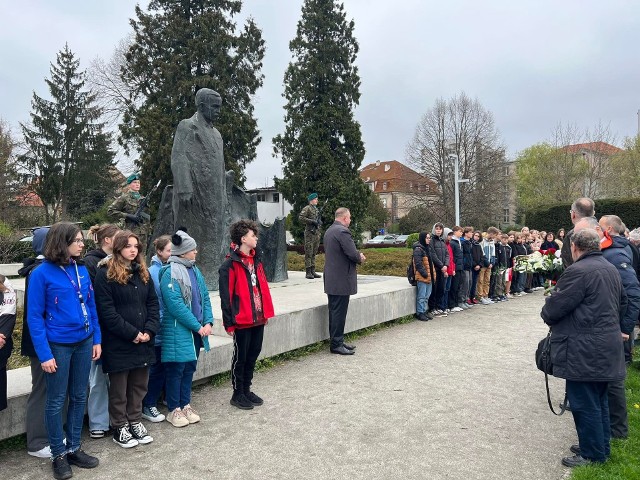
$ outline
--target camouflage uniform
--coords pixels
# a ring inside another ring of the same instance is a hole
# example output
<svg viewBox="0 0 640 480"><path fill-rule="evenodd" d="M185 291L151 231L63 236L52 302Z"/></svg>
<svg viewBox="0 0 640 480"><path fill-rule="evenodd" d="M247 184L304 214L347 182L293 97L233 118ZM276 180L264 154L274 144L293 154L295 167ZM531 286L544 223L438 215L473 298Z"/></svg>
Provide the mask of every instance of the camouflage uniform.
<svg viewBox="0 0 640 480"><path fill-rule="evenodd" d="M147 222L137 225L125 219L127 214L135 215L138 209L140 203L144 198L134 191L129 191L116 199L108 208L107 213L111 220L121 228L129 230L139 236L142 254L145 255L149 236L149 223Z"/></svg>
<svg viewBox="0 0 640 480"><path fill-rule="evenodd" d="M305 224L304 240L305 258L305 268L307 271L307 278L319 278L319 275L315 274L315 258L320 244L321 230L320 226L316 226L316 222L320 223L321 219L319 209L314 205L310 204L304 207L299 216L299 221Z"/></svg>

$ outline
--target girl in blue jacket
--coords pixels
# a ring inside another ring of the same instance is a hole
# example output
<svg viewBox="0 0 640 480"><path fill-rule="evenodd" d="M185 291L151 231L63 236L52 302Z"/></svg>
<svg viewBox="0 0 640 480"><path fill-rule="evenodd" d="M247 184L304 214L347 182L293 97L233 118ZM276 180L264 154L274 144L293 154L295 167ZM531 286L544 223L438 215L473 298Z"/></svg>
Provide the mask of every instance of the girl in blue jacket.
<svg viewBox="0 0 640 480"><path fill-rule="evenodd" d="M35 350L46 377L47 393L45 417L52 458L52 466L55 479L66 479L72 476L70 464L85 468L92 468L98 466L98 459L88 455L81 450L81 435L91 361L101 357L101 336L94 298L94 294L86 268L77 262L84 245L83 235L77 225L67 222L59 222L52 226L47 236L44 252L45 261L31 273L28 290L28 323ZM62 408L68 397L68 406L65 431L63 433Z"/></svg>

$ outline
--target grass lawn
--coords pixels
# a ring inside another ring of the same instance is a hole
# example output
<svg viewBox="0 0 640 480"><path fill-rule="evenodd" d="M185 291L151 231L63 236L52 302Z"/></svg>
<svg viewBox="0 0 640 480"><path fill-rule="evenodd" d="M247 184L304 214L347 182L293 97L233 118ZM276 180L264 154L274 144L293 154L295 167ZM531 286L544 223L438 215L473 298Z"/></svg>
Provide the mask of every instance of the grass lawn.
<svg viewBox="0 0 640 480"><path fill-rule="evenodd" d="M629 427L629 438L625 440L612 440L611 447L611 458L604 464L577 468L573 470L571 480L640 480L640 361L636 360L628 370L626 385ZM636 348L636 356L640 356L640 348Z"/></svg>

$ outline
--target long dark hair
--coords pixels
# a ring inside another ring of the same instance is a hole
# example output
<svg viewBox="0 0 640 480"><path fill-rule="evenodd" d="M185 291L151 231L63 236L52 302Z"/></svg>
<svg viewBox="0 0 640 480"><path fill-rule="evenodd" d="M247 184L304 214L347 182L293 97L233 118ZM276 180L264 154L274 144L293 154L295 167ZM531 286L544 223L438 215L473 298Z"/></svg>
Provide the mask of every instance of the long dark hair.
<svg viewBox="0 0 640 480"><path fill-rule="evenodd" d="M144 283L147 284L150 277L145 261L141 252L139 237L131 231L125 230L117 233L114 238L112 247L113 251L112 257L108 261L107 279L122 284L127 284L131 271L124 261L121 252L127 245L129 238L135 238L138 244L138 254L134 261L138 264L139 274Z"/></svg>
<svg viewBox="0 0 640 480"><path fill-rule="evenodd" d="M71 244L75 241L77 234L82 232L76 224L69 222L58 222L51 227L47 235L44 250L44 255L46 259L58 265L65 265L69 263L70 258L68 249Z"/></svg>

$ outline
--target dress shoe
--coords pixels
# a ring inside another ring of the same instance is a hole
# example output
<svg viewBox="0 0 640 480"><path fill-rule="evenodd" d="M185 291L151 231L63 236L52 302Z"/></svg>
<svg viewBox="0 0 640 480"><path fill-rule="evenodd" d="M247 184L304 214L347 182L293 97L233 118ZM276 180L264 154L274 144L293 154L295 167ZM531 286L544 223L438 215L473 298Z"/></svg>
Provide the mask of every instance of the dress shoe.
<svg viewBox="0 0 640 480"><path fill-rule="evenodd" d="M354 351L348 349L343 345L342 345L338 347L330 350L331 353L343 355L353 355Z"/></svg>
<svg viewBox="0 0 640 480"><path fill-rule="evenodd" d="M562 465L572 468L576 467L589 465L593 463L591 460L584 458L580 455L575 455L571 457L564 457L562 460Z"/></svg>
<svg viewBox="0 0 640 480"><path fill-rule="evenodd" d="M571 453L572 453L576 455L581 455L581 450L579 444L573 444L575 445L571 445L570 449Z"/></svg>
<svg viewBox="0 0 640 480"><path fill-rule="evenodd" d="M356 347L355 345L343 343L343 346L347 349L352 351L356 349Z"/></svg>

